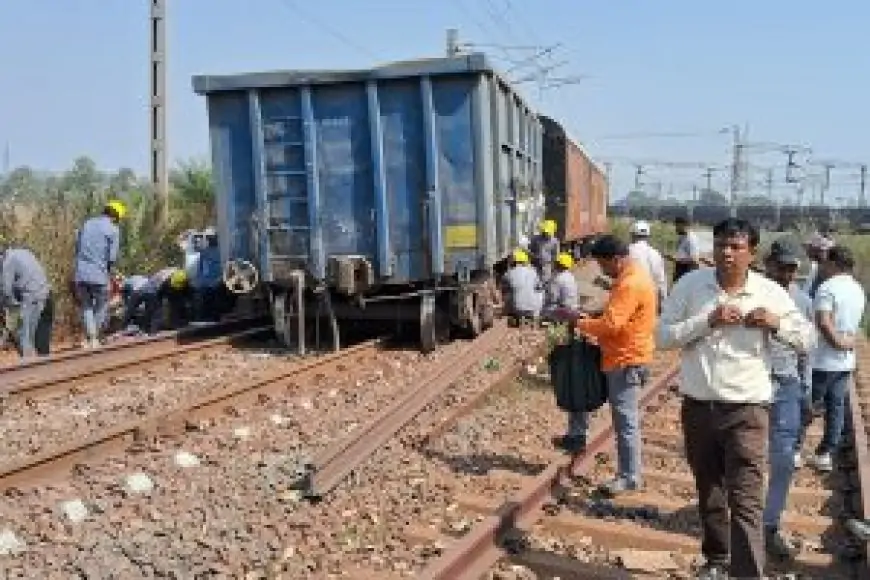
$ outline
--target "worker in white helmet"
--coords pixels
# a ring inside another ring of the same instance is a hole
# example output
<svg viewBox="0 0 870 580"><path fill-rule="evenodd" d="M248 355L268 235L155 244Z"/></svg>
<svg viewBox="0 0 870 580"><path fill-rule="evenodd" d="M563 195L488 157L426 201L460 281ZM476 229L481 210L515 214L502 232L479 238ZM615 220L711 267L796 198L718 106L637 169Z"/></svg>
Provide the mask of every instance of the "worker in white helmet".
<svg viewBox="0 0 870 580"><path fill-rule="evenodd" d="M667 295L667 280L662 254L649 243L651 232L650 224L646 221L638 220L632 224L630 229L631 241L629 248L629 257L646 269L654 283L657 290L659 307Z"/></svg>

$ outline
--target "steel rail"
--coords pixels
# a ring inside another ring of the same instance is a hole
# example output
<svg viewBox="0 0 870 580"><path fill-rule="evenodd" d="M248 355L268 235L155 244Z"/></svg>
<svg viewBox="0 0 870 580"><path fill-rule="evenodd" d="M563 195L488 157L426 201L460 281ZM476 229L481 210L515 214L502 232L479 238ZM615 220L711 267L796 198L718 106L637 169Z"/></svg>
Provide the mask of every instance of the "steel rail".
<svg viewBox="0 0 870 580"><path fill-rule="evenodd" d="M857 477L858 505L853 506L864 522L870 522L870 449L868 449L868 434L860 397L861 393L855 380L860 381L860 377L856 375L849 385L849 409L853 436L855 467ZM861 546L864 558L861 562L856 563L857 578L864 580L870 579L870 542L863 541ZM865 384L860 386L866 388Z"/></svg>
<svg viewBox="0 0 870 580"><path fill-rule="evenodd" d="M541 517L541 508L551 496L562 480L569 475L586 472L593 467L596 456L614 446L614 425L608 419L594 434L584 453L555 461L526 485L510 500L504 503L494 514L482 520L441 556L424 569L418 577L424 580L461 580L478 578L489 570L500 559L506 555L501 545L501 541L505 533L517 528L527 528ZM657 398L664 394L677 376L679 366L675 363L659 378L643 391L638 407L645 409Z"/></svg>
<svg viewBox="0 0 870 580"><path fill-rule="evenodd" d="M309 499L320 499L333 489L405 425L416 417L428 405L459 379L492 348L498 345L507 334L508 328L501 322L473 341L458 359L450 358L440 365L434 372L407 391L394 403L380 412L361 428L354 431L340 441L321 452L307 468L307 473L293 486L302 491Z"/></svg>
<svg viewBox="0 0 870 580"><path fill-rule="evenodd" d="M72 383L84 379L92 379L145 363L172 356L178 356L247 338L271 330L270 326L249 327L262 319L236 320L237 321L174 332L168 332L126 342L121 342L91 351L79 350L18 365L11 365L0 368L0 397L8 399L33 395L38 390L42 396L50 396ZM212 333L231 332L226 335L208 338Z"/></svg>
<svg viewBox="0 0 870 580"><path fill-rule="evenodd" d="M77 441L0 466L0 492L13 488L32 486L56 478L59 473L87 460L122 450L131 443L145 439L152 434L169 434L187 426L192 419L210 413L219 413L231 403L243 398L256 396L265 390L282 386L286 380L295 378L300 374L343 360L373 351L382 344L382 339L374 339L340 351L309 359L266 377L245 383L228 386L182 404L170 411L136 419L95 432L85 440Z"/></svg>

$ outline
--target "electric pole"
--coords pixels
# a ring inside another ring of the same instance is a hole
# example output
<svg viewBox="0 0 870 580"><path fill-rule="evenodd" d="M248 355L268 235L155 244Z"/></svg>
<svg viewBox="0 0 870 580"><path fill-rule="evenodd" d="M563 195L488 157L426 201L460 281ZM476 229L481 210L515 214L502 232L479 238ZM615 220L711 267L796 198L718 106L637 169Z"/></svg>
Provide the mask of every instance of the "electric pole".
<svg viewBox="0 0 870 580"><path fill-rule="evenodd" d="M774 172L772 167L767 170L767 176L765 181L768 199L771 200L773 199Z"/></svg>
<svg viewBox="0 0 870 580"><path fill-rule="evenodd" d="M825 205L825 193L829 190L830 186L830 181L831 171L835 165L829 163L824 166L825 173L823 182L820 187L820 205L823 206Z"/></svg>
<svg viewBox="0 0 870 580"><path fill-rule="evenodd" d="M641 186L641 177L644 173L643 166L641 165L636 165L634 184L634 190L640 190Z"/></svg>
<svg viewBox="0 0 870 580"><path fill-rule="evenodd" d="M863 208L866 207L866 196L867 166L865 163L860 166L860 179L859 202L859 206Z"/></svg>
<svg viewBox="0 0 870 580"><path fill-rule="evenodd" d="M704 176L706 180L706 191L708 196L712 190L712 176L715 169L709 167L704 171Z"/></svg>
<svg viewBox="0 0 870 580"><path fill-rule="evenodd" d="M151 181L154 187L158 202L157 220L160 225L166 225L168 218L169 194L169 185L167 159L166 107L167 103L166 62L167 53L166 44L166 0L151 0L150 15L150 84L151 88L150 103L150 151Z"/></svg>
<svg viewBox="0 0 870 580"><path fill-rule="evenodd" d="M733 138L732 165L730 189L730 213L731 217L736 217L736 201L738 190L740 186L742 158L742 146L739 126L735 125L732 129Z"/></svg>

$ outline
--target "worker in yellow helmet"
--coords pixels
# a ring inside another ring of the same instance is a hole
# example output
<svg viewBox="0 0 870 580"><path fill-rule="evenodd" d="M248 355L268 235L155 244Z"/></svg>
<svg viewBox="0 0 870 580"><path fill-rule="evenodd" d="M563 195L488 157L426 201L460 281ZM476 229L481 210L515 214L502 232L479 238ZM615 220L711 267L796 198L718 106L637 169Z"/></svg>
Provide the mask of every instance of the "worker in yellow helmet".
<svg viewBox="0 0 870 580"><path fill-rule="evenodd" d="M126 279L124 284L125 310L123 325L127 332L141 329L150 334L169 328L174 328L182 324L187 317L188 304L190 296L190 286L187 272L181 268L169 267L159 271L151 277L133 276Z"/></svg>
<svg viewBox="0 0 870 580"><path fill-rule="evenodd" d="M557 311L565 311L561 313L564 314L576 312L579 306L578 301L578 288L577 281L572 270L574 265L574 260L571 254L567 252L562 252L557 255L554 266L554 275L547 289L547 293L544 307L541 315L546 318L562 318L554 315Z"/></svg>
<svg viewBox="0 0 870 580"><path fill-rule="evenodd" d="M105 328L108 318L110 276L120 254L120 233L118 224L127 214L127 209L124 203L113 198L105 204L102 214L88 219L77 232L75 247L74 287L77 299L82 310L82 320L86 335L84 344L85 348L97 348L100 344L100 335Z"/></svg>
<svg viewBox="0 0 870 580"><path fill-rule="evenodd" d="M506 313L517 321L525 319L535 321L539 318L542 301L542 291L540 279L535 269L531 266L530 257L527 251L521 248L516 248L512 254L512 266L505 275L503 279L503 286L506 296Z"/></svg>
<svg viewBox="0 0 870 580"><path fill-rule="evenodd" d="M547 219L542 222L540 228L540 233L532 238L530 245L531 256L533 265L537 268L540 278L545 285L549 283L553 273L553 265L560 251L560 244L556 234L558 228L555 220Z"/></svg>

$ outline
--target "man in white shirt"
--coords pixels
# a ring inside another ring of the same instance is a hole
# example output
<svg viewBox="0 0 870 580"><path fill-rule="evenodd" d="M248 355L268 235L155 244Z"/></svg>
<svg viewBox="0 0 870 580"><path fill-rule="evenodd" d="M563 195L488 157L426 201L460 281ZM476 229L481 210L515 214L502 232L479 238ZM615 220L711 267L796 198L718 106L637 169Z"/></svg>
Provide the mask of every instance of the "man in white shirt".
<svg viewBox="0 0 870 580"><path fill-rule="evenodd" d="M530 258L527 252L521 249L515 249L512 256L512 266L505 275L503 279L503 285L507 293L508 314L516 319L518 323L523 319L538 320L543 303L542 284L537 272L530 264Z"/></svg>
<svg viewBox="0 0 870 580"><path fill-rule="evenodd" d="M832 470L832 455L839 447L845 420L846 408L845 404L849 383L856 366L856 355L854 351L855 338L859 331L866 302L865 291L852 275L854 260L852 252L844 246L835 246L828 251L826 259L819 263L819 273L824 281L818 288L814 301L815 319L819 336L818 343L814 350L812 364L812 404L824 408L824 435L816 449L813 464L819 471L828 472Z"/></svg>
<svg viewBox="0 0 870 580"><path fill-rule="evenodd" d="M678 280L685 274L698 268L700 263L700 253L699 244L696 235L689 228L689 224L688 220L682 217L677 217L674 221L676 232L678 236L675 254L674 283Z"/></svg>
<svg viewBox="0 0 870 580"><path fill-rule="evenodd" d="M632 240L629 246L629 256L644 267L650 275L657 289L659 309L667 294L667 282L663 257L649 242L651 231L649 222L638 220L632 226L630 232Z"/></svg>
<svg viewBox="0 0 870 580"><path fill-rule="evenodd" d="M680 391L684 397L681 415L686 455L695 479L703 535L702 550L707 562L699 577L705 580L724 578L727 567L734 578L762 578L765 564L762 509L767 452L769 408L773 393L770 343L773 338L798 350L806 350L811 344L813 329L782 286L750 269L760 239L757 229L745 220L730 218L718 224L713 230L715 268L698 269L683 276L663 304L658 331L659 348L681 348Z"/></svg>
<svg viewBox="0 0 870 580"><path fill-rule="evenodd" d="M819 273L818 267L819 263L825 259L828 251L835 246L834 241L829 238L818 233L814 233L804 244L807 255L810 261L810 266L809 271L802 288L804 292L814 299L817 288L823 281Z"/></svg>

